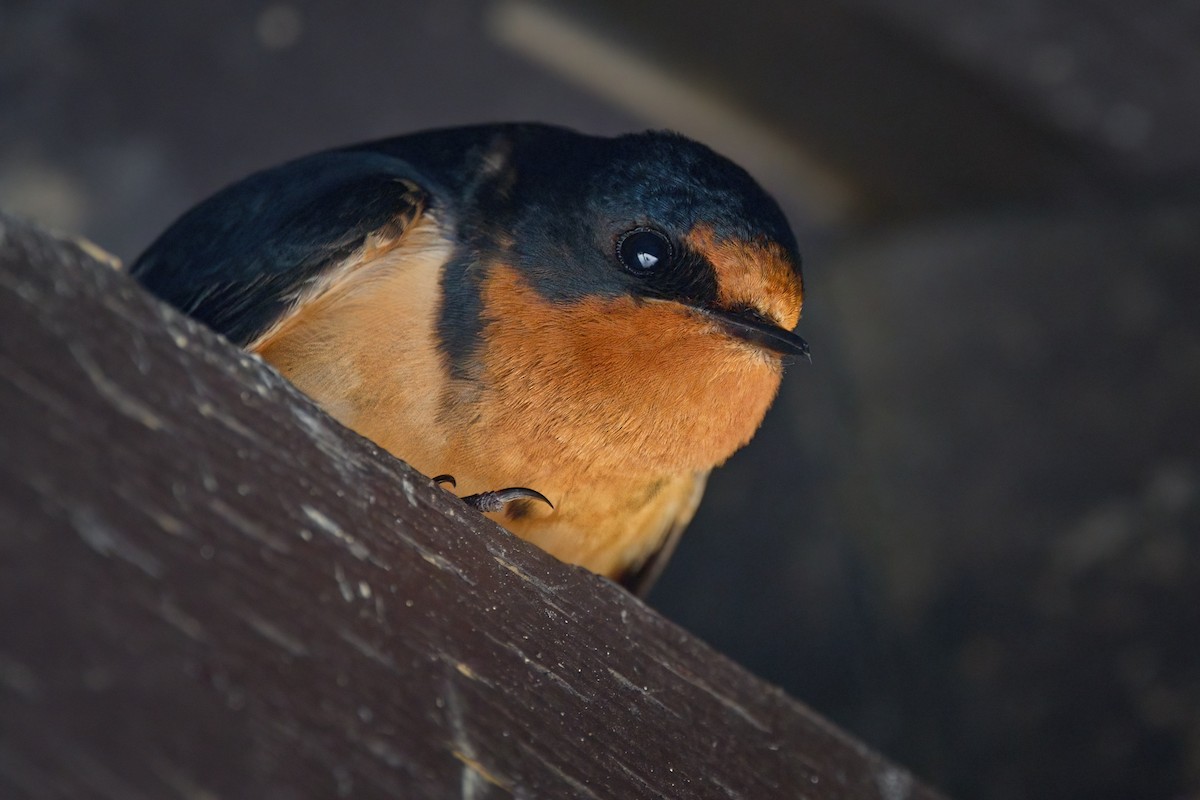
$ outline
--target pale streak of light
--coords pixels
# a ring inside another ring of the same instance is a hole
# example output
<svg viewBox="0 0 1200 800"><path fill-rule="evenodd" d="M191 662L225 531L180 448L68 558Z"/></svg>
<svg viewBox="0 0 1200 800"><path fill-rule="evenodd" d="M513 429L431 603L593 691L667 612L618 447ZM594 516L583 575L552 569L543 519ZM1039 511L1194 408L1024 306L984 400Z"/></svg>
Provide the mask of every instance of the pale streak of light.
<svg viewBox="0 0 1200 800"><path fill-rule="evenodd" d="M505 0L493 6L487 25L494 40L651 123L683 132L730 156L767 185L796 199L809 221L831 227L847 220L855 198L849 186L790 141L715 95L705 92L656 65L586 29L560 14L538 4L521 0Z"/></svg>

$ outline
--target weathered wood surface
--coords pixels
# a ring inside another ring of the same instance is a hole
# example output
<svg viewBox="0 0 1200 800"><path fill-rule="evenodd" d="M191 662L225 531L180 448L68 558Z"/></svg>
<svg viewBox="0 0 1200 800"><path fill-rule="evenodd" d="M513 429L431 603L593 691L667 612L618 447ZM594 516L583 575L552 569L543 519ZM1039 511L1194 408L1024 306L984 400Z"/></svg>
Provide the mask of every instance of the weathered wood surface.
<svg viewBox="0 0 1200 800"><path fill-rule="evenodd" d="M779 691L753 677L603 579L556 562L466 509L422 476L330 420L271 370L148 297L126 277L21 223L0 219L0 797L212 798L449 797L923 798L934 794Z"/></svg>

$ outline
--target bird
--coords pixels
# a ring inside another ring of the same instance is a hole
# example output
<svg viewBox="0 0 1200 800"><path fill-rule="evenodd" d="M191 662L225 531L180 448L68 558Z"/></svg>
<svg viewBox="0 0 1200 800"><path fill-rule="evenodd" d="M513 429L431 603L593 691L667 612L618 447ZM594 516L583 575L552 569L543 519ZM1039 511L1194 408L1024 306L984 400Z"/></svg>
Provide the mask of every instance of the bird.
<svg viewBox="0 0 1200 800"><path fill-rule="evenodd" d="M172 223L129 267L144 288L270 364L338 421L465 497L516 536L643 595L657 578L697 508L709 474L752 438L777 394L784 366L810 353L796 332L805 292L796 238L780 206L745 170L705 145L675 132L655 130L605 137L540 123L501 123L429 130L328 150L261 171L218 191Z"/></svg>

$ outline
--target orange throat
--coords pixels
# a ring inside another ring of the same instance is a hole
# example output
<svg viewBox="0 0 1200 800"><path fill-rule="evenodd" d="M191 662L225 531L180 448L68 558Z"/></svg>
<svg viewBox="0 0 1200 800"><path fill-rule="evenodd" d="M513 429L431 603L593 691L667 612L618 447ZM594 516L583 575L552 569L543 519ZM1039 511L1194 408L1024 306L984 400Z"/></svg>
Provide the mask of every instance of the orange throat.
<svg viewBox="0 0 1200 800"><path fill-rule="evenodd" d="M472 404L478 417L459 444L463 449L483 449L476 455L498 466L503 463L515 475L531 475L567 469L596 476L647 477L706 471L723 462L753 436L778 389L781 375L780 357L729 337L704 315L675 302L627 298L590 298L568 304L541 300L511 267L494 267L483 292L488 318L484 333L482 389Z"/></svg>

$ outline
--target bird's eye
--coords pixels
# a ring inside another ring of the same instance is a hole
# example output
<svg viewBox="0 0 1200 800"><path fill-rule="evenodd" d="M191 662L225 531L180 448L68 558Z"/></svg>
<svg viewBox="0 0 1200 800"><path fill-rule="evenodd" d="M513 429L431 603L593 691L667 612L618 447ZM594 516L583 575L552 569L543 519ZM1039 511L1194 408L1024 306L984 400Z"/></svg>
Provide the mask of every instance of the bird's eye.
<svg viewBox="0 0 1200 800"><path fill-rule="evenodd" d="M669 265L672 255L672 247L668 237L656 230L645 228L638 228L628 232L621 237L617 245L617 256L626 269L639 274L663 269Z"/></svg>

